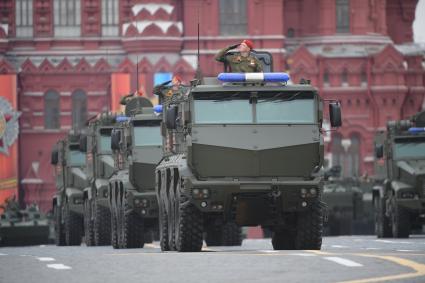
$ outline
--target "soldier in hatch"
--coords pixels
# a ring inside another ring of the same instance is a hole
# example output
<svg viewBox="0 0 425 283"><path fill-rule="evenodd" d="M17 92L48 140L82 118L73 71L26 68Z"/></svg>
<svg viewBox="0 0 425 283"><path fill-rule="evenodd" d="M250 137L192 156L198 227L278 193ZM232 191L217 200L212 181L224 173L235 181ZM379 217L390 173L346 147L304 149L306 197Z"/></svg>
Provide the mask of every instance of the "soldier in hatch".
<svg viewBox="0 0 425 283"><path fill-rule="evenodd" d="M177 96L184 95L186 94L188 90L188 86L183 85L181 77L177 75L175 75L172 79L171 81L167 81L154 87L153 92L154 94L159 96L160 104L164 103L168 104L172 98L173 97ZM168 84L171 82L171 85Z"/></svg>
<svg viewBox="0 0 425 283"><path fill-rule="evenodd" d="M261 62L254 56L251 55L250 52L253 48L253 43L249 40L243 40L242 43L230 46L219 51L215 57L216 61L222 62L227 64L230 68L231 72L243 73L250 72L261 72L263 71ZM238 52L233 54L229 55L226 53L231 50L237 48Z"/></svg>

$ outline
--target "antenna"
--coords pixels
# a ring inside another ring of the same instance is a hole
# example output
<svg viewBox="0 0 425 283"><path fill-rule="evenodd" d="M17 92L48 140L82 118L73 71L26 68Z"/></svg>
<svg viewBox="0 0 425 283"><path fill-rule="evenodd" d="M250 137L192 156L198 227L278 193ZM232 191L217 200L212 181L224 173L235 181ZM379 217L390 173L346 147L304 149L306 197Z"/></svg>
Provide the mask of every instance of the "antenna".
<svg viewBox="0 0 425 283"><path fill-rule="evenodd" d="M195 74L197 82L199 83L202 79L202 74L200 66L200 18L199 7L198 5L197 17L198 15L197 30L197 63L196 76Z"/></svg>
<svg viewBox="0 0 425 283"><path fill-rule="evenodd" d="M139 59L138 61L138 54L136 57L136 90L138 95L139 93L139 76L138 63Z"/></svg>

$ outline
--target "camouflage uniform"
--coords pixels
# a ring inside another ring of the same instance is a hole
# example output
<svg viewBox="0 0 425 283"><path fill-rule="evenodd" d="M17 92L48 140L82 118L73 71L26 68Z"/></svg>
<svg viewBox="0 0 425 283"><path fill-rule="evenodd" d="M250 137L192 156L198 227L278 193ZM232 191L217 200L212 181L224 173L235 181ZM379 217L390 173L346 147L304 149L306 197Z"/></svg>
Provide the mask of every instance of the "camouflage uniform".
<svg viewBox="0 0 425 283"><path fill-rule="evenodd" d="M228 51L235 48L235 46L230 46L220 50L216 55L215 60L220 62L227 63L230 67L230 71L238 73L253 72L261 72L263 71L261 62L255 57L250 55L246 56L247 57L242 56L240 52L236 52L235 54L229 55L225 55Z"/></svg>
<svg viewBox="0 0 425 283"><path fill-rule="evenodd" d="M172 86L166 85L170 82L166 82L166 83L161 84L154 87L153 92L154 94L159 96L160 103L166 105L170 104L173 100L173 98L175 98L178 96L184 95L188 92L188 87L186 86L181 85L177 86Z"/></svg>

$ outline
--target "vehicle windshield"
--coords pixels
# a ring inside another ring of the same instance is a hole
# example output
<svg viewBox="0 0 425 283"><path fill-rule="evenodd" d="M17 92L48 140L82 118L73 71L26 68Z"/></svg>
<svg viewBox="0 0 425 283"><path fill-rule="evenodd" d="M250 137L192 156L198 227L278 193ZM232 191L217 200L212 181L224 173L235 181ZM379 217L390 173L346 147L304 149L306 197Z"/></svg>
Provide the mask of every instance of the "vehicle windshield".
<svg viewBox="0 0 425 283"><path fill-rule="evenodd" d="M394 148L394 156L396 159L411 158L425 158L425 140L423 139L413 140L415 139L408 139L410 140L400 141L396 141Z"/></svg>
<svg viewBox="0 0 425 283"><path fill-rule="evenodd" d="M160 128L159 126L135 126L134 129L134 145L137 146L161 146L162 144L162 139L161 135Z"/></svg>
<svg viewBox="0 0 425 283"><path fill-rule="evenodd" d="M98 139L99 147L99 151L106 152L111 152L111 136L112 128L101 128L99 132L100 136L99 141Z"/></svg>
<svg viewBox="0 0 425 283"><path fill-rule="evenodd" d="M316 123L315 99L312 94L299 93L291 94L281 92L279 93L268 93L267 96L260 95L256 100L250 99L249 93L239 94L228 94L227 97L222 95L216 99L213 93L210 97L204 97L194 100L194 119L196 124L311 124Z"/></svg>
<svg viewBox="0 0 425 283"><path fill-rule="evenodd" d="M72 166L81 166L85 165L85 153L82 152L78 150L70 150L69 153L69 165Z"/></svg>

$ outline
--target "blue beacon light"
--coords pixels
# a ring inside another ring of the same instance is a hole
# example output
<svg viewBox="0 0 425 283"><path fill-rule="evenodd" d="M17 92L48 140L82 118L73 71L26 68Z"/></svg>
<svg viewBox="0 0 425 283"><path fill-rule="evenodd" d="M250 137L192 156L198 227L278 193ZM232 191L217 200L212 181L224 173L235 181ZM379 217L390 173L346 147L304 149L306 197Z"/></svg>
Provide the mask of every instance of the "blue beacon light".
<svg viewBox="0 0 425 283"><path fill-rule="evenodd" d="M159 105L155 105L154 108L153 107L155 113L162 113L163 111L163 107L160 103Z"/></svg>
<svg viewBox="0 0 425 283"><path fill-rule="evenodd" d="M130 117L119 115L121 116L117 116L116 118L116 122L125 122L130 120Z"/></svg>
<svg viewBox="0 0 425 283"><path fill-rule="evenodd" d="M223 82L287 82L290 78L288 74L286 73L280 72L282 73L221 73L217 76L218 80L222 81Z"/></svg>
<svg viewBox="0 0 425 283"><path fill-rule="evenodd" d="M415 127L411 127L413 128L409 128L408 131L408 132L413 133L420 133L425 132L425 128Z"/></svg>

